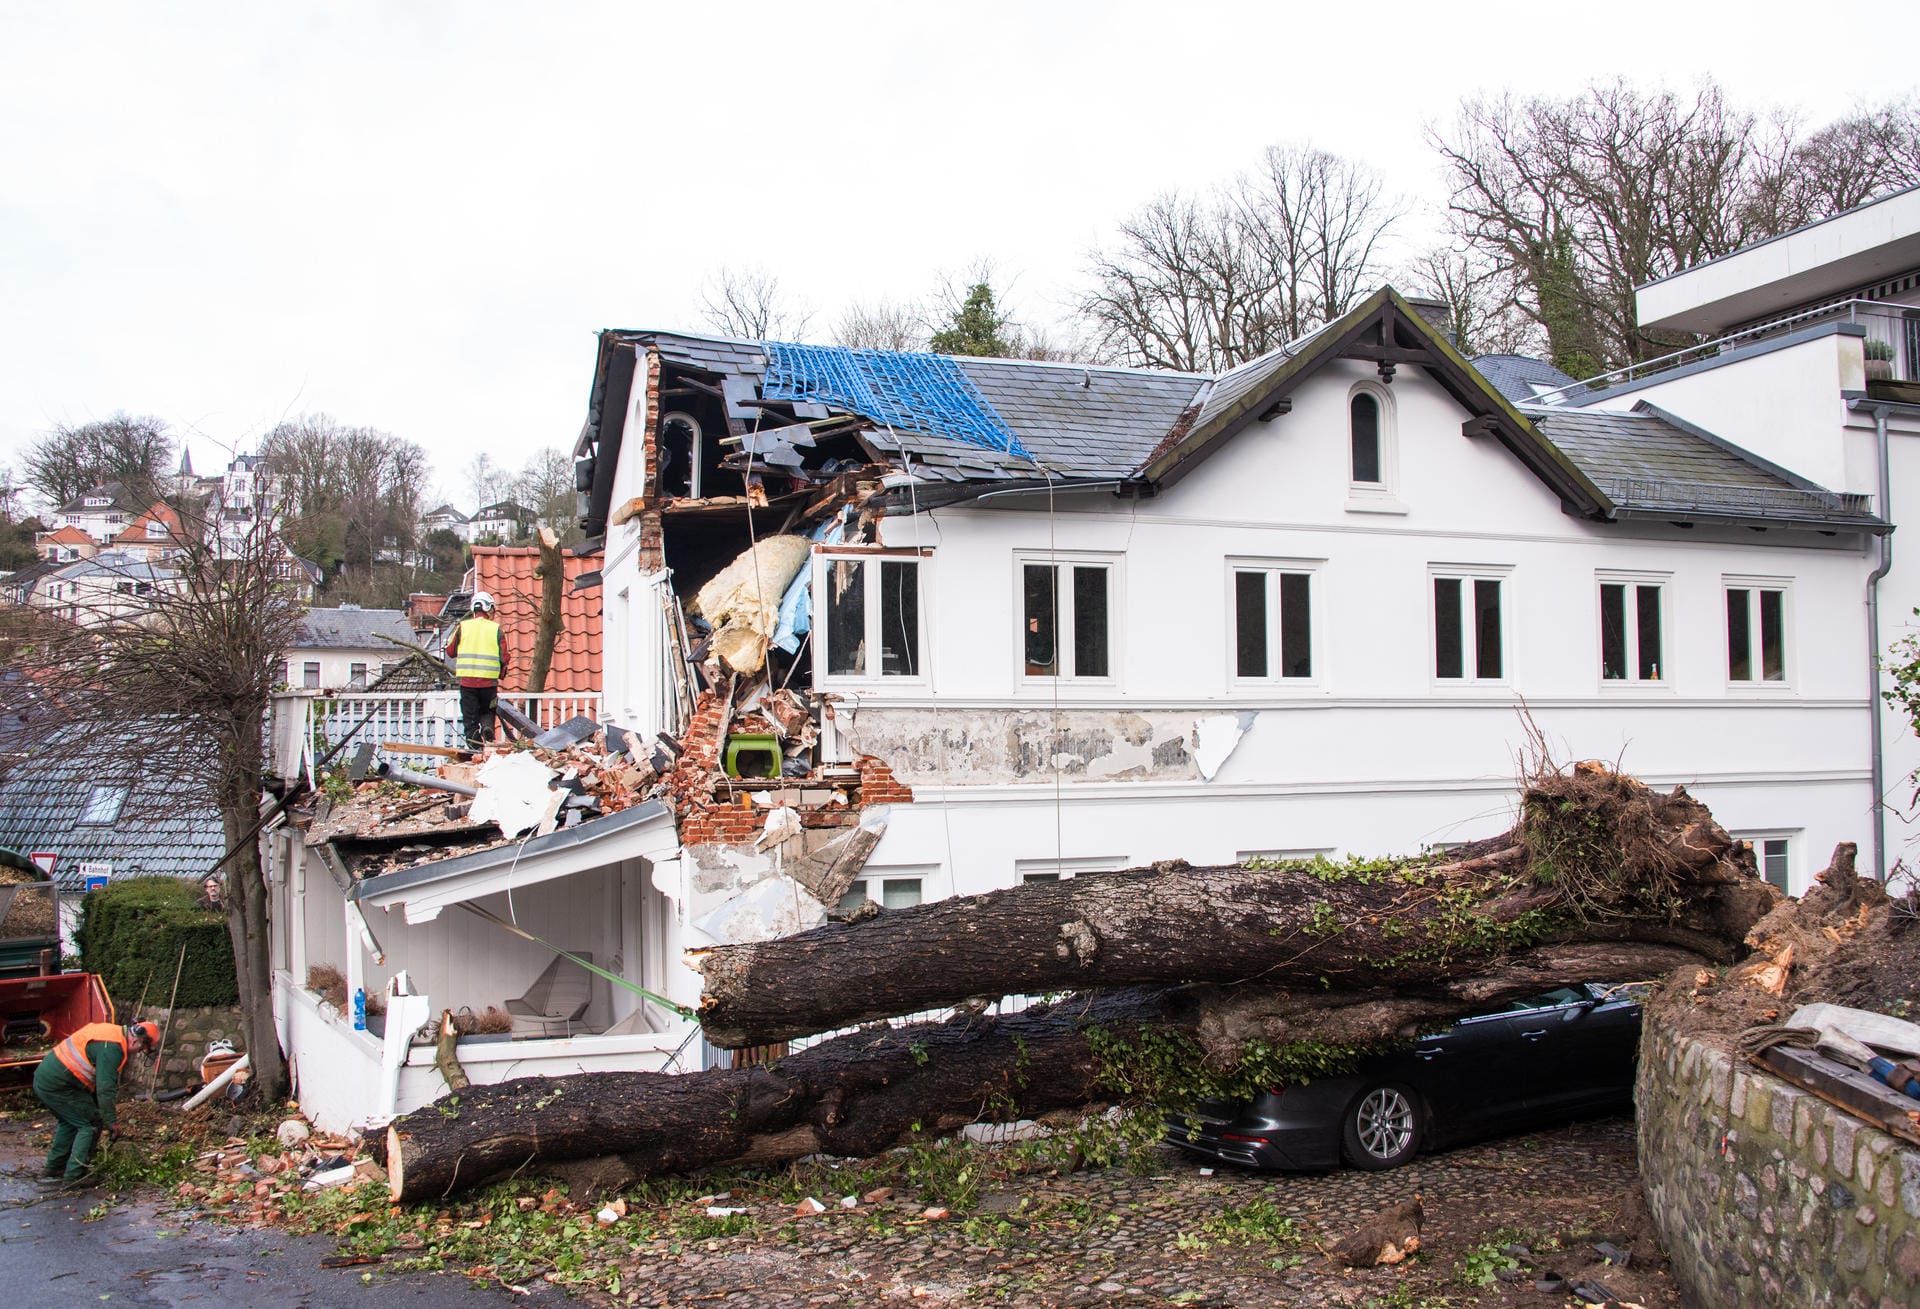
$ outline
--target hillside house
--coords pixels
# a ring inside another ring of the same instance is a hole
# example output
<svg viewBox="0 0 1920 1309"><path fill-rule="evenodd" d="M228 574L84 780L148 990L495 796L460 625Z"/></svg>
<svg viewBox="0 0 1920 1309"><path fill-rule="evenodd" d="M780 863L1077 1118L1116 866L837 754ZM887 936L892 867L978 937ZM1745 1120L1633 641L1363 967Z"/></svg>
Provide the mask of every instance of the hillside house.
<svg viewBox="0 0 1920 1309"><path fill-rule="evenodd" d="M415 635L404 610L366 609L350 604L335 608L312 610L302 619L300 637L285 653L285 683L289 688L324 691L365 691L389 666L400 663L414 649Z"/></svg>

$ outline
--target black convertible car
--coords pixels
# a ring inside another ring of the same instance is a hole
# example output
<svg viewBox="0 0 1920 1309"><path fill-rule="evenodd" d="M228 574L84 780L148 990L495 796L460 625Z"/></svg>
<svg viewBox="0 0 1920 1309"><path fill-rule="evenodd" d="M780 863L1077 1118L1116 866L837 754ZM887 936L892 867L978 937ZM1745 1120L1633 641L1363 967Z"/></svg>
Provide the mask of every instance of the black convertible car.
<svg viewBox="0 0 1920 1309"><path fill-rule="evenodd" d="M1247 1101L1208 1100L1168 1119L1168 1142L1220 1162L1257 1168L1305 1170L1331 1168L1342 1162L1369 1170L1394 1169L1426 1150L1630 1106L1641 1020L1640 989L1586 983L1557 988L1513 1002L1499 1011L1463 1018L1441 1033L1419 1039L1410 1050L1369 1060L1355 1073L1272 1090Z"/></svg>

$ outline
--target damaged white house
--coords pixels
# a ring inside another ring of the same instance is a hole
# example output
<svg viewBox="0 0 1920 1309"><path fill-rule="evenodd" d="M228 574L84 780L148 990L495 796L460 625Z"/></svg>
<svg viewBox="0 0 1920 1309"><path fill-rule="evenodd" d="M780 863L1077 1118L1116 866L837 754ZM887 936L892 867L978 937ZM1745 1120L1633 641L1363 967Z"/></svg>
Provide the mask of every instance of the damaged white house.
<svg viewBox="0 0 1920 1309"><path fill-rule="evenodd" d="M600 721L617 726L582 769L647 779L627 808L510 842L448 826L284 827L269 839L287 1033L304 1105L333 1125L384 1117L440 1094L432 1053L412 1032L440 1008L540 1007L566 986L568 1014L459 1046L475 1081L605 1067L692 1068L713 1057L675 1006L698 1001L685 950L805 927L828 912L859 912L1175 858L1206 864L1293 856L1400 853L1464 841L1508 826L1530 719L1559 758L1605 758L1655 785L1685 784L1755 848L1767 876L1799 892L1837 841L1868 840L1879 798L1910 770L1911 740L1879 717L1874 656L1899 630L1869 610L1905 614L1920 590L1886 571L1903 436L1920 435L1912 310L1886 309L1905 354L1895 378L1872 378L1858 260L1697 330L1738 332L1665 375L1594 387L1476 367L1391 289L1291 346L1217 377L625 331L601 333L577 468L600 574L606 666ZM357 1030L301 984L317 963L388 999L387 1036ZM284 771L314 762L305 718ZM600 970L555 972L558 949Z"/></svg>

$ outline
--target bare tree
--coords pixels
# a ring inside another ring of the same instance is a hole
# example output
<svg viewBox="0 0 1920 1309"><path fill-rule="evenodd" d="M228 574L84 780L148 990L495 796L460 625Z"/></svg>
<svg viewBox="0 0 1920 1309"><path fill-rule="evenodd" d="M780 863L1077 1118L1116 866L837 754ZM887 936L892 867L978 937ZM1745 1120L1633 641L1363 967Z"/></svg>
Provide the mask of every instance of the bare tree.
<svg viewBox="0 0 1920 1309"><path fill-rule="evenodd" d="M480 451L473 456L464 467L463 475L472 494L475 511L498 501L506 490L508 475L486 451Z"/></svg>
<svg viewBox="0 0 1920 1309"><path fill-rule="evenodd" d="M565 545L583 536L579 524L578 498L572 457L565 449L550 445L534 453L514 480L512 494L516 502L531 510L539 522L549 527Z"/></svg>
<svg viewBox="0 0 1920 1309"><path fill-rule="evenodd" d="M814 314L810 308L783 303L777 277L757 267L736 268L723 266L703 287L701 294L701 314L709 328L726 335L747 340L796 339L804 333Z"/></svg>
<svg viewBox="0 0 1920 1309"><path fill-rule="evenodd" d="M430 469L424 450L416 444L375 428L347 426L324 414L311 414L281 423L265 438L261 451L284 489L284 518L280 527L297 553L330 568L335 564L364 573L384 558L390 561L413 550Z"/></svg>
<svg viewBox="0 0 1920 1309"><path fill-rule="evenodd" d="M264 515L241 542L221 547L213 533L189 530L176 584L152 588L134 604L72 620L45 609L22 607L0 612L0 654L7 666L27 670L29 676L0 684L0 712L11 709L4 698L29 693L58 708L63 724L42 752L97 750L99 740L111 741L130 766L170 780L150 802L170 812L182 799L201 798L218 808L230 857L220 870L220 895L234 952L246 1049L268 1104L286 1096L289 1077L273 1024L268 898L255 831L264 796L263 727L283 652L292 642L305 607L287 581L292 565ZM123 814L120 821L151 821L167 815L158 810Z"/></svg>
<svg viewBox="0 0 1920 1309"><path fill-rule="evenodd" d="M1206 197L1168 191L1124 220L1116 246L1094 252L1090 269L1094 286L1078 306L1099 347L1131 363L1204 372L1219 371L1257 357L1344 313L1383 277L1379 247L1400 214L1377 176L1359 164L1308 146L1275 146L1264 154L1261 169Z"/></svg>
<svg viewBox="0 0 1920 1309"><path fill-rule="evenodd" d="M1852 117L1803 139L1790 118L1762 119L1732 106L1712 81L1689 93L1643 91L1621 78L1561 99L1473 98L1464 103L1451 130L1428 133L1451 173L1450 215L1456 236L1483 259L1511 273L1519 304L1545 333L1554 362L1577 377L1655 355L1685 343L1685 338L1643 331L1636 316L1635 287L1864 200L1917 177L1898 163L1915 130L1911 100Z"/></svg>
<svg viewBox="0 0 1920 1309"><path fill-rule="evenodd" d="M108 418L78 425L58 424L27 448L22 467L23 480L56 508L105 482L123 482L132 498L149 501L157 497L165 476L170 470L176 446L163 419L117 412Z"/></svg>
<svg viewBox="0 0 1920 1309"><path fill-rule="evenodd" d="M883 299L870 303L856 301L846 309L836 323L833 333L835 343L846 347L896 351L924 350L930 334L925 311L916 305Z"/></svg>
<svg viewBox="0 0 1920 1309"><path fill-rule="evenodd" d="M1260 170L1239 180L1230 200L1250 256L1263 274L1265 312L1277 320L1267 329L1276 344L1297 338L1314 327L1338 317L1371 290L1385 272L1378 260L1379 244L1400 216L1399 206L1383 197L1383 181L1366 166L1309 145L1269 146Z"/></svg>
<svg viewBox="0 0 1920 1309"><path fill-rule="evenodd" d="M1876 197L1920 183L1920 100L1911 95L1872 109L1861 109L1803 137L1792 117L1776 116L1761 150L1749 192L1746 226L1753 234L1775 234L1847 210Z"/></svg>
<svg viewBox="0 0 1920 1309"><path fill-rule="evenodd" d="M1537 325L1517 306L1513 281L1505 270L1491 264L1469 248L1439 246L1415 256L1400 272L1399 281L1410 294L1442 303L1446 308L1445 330L1457 349L1469 357L1492 353L1535 353L1543 342Z"/></svg>

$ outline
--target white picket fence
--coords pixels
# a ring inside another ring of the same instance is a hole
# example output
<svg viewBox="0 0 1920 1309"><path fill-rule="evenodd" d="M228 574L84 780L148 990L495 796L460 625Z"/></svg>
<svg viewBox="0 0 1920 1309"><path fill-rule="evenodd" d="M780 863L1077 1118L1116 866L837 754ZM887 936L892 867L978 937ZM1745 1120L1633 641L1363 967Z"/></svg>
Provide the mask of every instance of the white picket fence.
<svg viewBox="0 0 1920 1309"><path fill-rule="evenodd" d="M458 748L463 742L458 690L426 692L321 694L310 692L288 692L274 697L271 730L272 771L281 778L292 779L352 732L354 743L394 743ZM523 712L542 730L581 716L599 720L603 700L599 693L505 693L500 698Z"/></svg>

